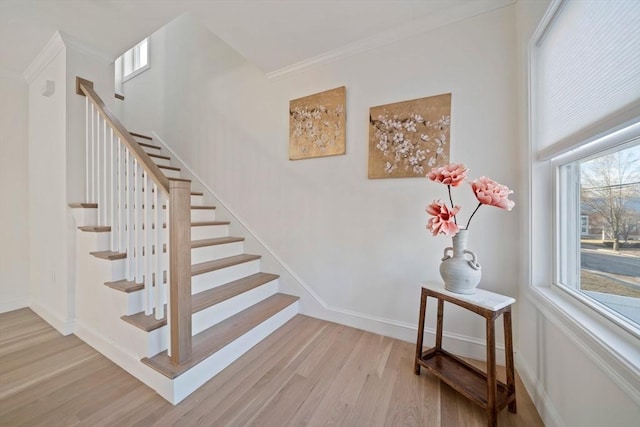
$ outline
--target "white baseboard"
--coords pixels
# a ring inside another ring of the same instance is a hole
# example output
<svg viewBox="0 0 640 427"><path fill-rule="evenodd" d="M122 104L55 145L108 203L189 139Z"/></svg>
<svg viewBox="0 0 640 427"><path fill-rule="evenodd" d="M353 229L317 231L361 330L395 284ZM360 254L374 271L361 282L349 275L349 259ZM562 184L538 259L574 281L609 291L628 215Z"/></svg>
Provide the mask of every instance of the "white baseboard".
<svg viewBox="0 0 640 427"><path fill-rule="evenodd" d="M515 361L516 369L525 387L545 425L549 427L564 427L565 425L542 384L539 379L535 376L534 372L519 354L516 352Z"/></svg>
<svg viewBox="0 0 640 427"><path fill-rule="evenodd" d="M23 297L21 298L16 298L0 302L0 314L20 309L29 307L30 303L30 299L27 297Z"/></svg>
<svg viewBox="0 0 640 427"><path fill-rule="evenodd" d="M75 335L117 365L154 390L164 398L170 400L168 397L172 395L172 387L171 380L141 362L138 358L121 347L116 343L103 337L90 328L78 322L76 325Z"/></svg>
<svg viewBox="0 0 640 427"><path fill-rule="evenodd" d="M74 323L75 323L73 319L63 319L58 316L39 304L32 304L28 307L45 321L57 330L63 335L71 335L74 331Z"/></svg>

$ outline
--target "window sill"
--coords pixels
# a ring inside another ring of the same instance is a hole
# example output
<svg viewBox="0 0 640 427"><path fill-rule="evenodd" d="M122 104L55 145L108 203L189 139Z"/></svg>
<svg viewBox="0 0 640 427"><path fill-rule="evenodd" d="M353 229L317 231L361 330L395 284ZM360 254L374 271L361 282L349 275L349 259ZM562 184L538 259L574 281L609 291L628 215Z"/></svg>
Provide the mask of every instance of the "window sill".
<svg viewBox="0 0 640 427"><path fill-rule="evenodd" d="M557 327L569 337L593 361L637 403L640 404L640 341L632 334L618 326L564 292L554 287L536 287L530 286L526 291L525 297Z"/></svg>
<svg viewBox="0 0 640 427"><path fill-rule="evenodd" d="M122 77L122 83L124 83L128 81L141 74L150 68L149 64L145 65L145 66L138 69L127 75Z"/></svg>

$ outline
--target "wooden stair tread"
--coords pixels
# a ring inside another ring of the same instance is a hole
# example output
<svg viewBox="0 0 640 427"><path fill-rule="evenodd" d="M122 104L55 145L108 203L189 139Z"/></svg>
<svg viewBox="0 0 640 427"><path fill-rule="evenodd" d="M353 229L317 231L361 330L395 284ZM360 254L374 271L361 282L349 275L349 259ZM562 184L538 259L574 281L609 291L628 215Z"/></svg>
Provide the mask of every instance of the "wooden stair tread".
<svg viewBox="0 0 640 427"><path fill-rule="evenodd" d="M180 171L181 169L177 167L171 166L161 165L157 165L158 168L163 169L176 171Z"/></svg>
<svg viewBox="0 0 640 427"><path fill-rule="evenodd" d="M127 256L126 252L120 253L121 252L107 251L97 251L95 252L90 252L90 255L92 255L98 258L108 260L114 260L125 259Z"/></svg>
<svg viewBox="0 0 640 427"><path fill-rule="evenodd" d="M77 228L80 230L86 232L110 232L112 227L108 226L82 226Z"/></svg>
<svg viewBox="0 0 640 427"><path fill-rule="evenodd" d="M274 274L260 272L228 283L199 293L192 296L192 312L195 313L234 297L250 290L279 278L279 276Z"/></svg>
<svg viewBox="0 0 640 427"><path fill-rule="evenodd" d="M140 142L138 142L139 145L145 147L158 150L161 150L161 148L162 147L151 144Z"/></svg>
<svg viewBox="0 0 640 427"><path fill-rule="evenodd" d="M144 139L150 140L154 139L152 137L144 135L139 133L133 132L129 132L132 136Z"/></svg>
<svg viewBox="0 0 640 427"><path fill-rule="evenodd" d="M196 313L217 304L241 294L278 278L278 275L267 273L256 273L256 274L239 279L191 296L191 300L192 314ZM144 311L130 315L122 316L121 319L147 332L160 328L167 324L166 315L161 319L156 319L154 314L146 315Z"/></svg>
<svg viewBox="0 0 640 427"><path fill-rule="evenodd" d="M219 237L221 238L216 238L195 240L191 242L191 248L197 248L222 244L233 243L238 242L246 240L241 237Z"/></svg>
<svg viewBox="0 0 640 427"><path fill-rule="evenodd" d="M192 346L192 356L190 360L181 365L173 364L165 351L151 358L143 358L142 362L171 379L175 378L193 367L266 320L297 301L298 297L282 294L276 294L221 322L201 332L193 337Z"/></svg>
<svg viewBox="0 0 640 427"><path fill-rule="evenodd" d="M190 194L190 195L195 196L202 196L205 194L202 192L194 192L193 190Z"/></svg>
<svg viewBox="0 0 640 427"><path fill-rule="evenodd" d="M168 160L172 159L168 156L161 155L152 153L148 153L149 158L150 157L167 160Z"/></svg>
<svg viewBox="0 0 640 427"><path fill-rule="evenodd" d="M192 227L205 226L224 225L229 225L231 221L203 221L199 222L192 222L191 225Z"/></svg>
<svg viewBox="0 0 640 427"><path fill-rule="evenodd" d="M190 208L192 210L215 210L217 206L207 206L191 205ZM162 209L166 209L166 204L162 204ZM151 209L155 209L155 205L151 205ZM145 205L143 204L141 206L144 210ZM127 206L125 202L125 207Z"/></svg>
<svg viewBox="0 0 640 427"><path fill-rule="evenodd" d="M144 311L131 315L127 315L121 316L121 319L142 330L146 332L150 332L166 325L167 324L166 317L166 313L167 307L165 303L164 308L165 312L165 316L161 319L156 319L154 314L146 315Z"/></svg>
<svg viewBox="0 0 640 427"><path fill-rule="evenodd" d="M259 255L242 254L205 262L192 265L191 270L192 276L198 275L213 271L232 266L256 260L262 257Z"/></svg>
<svg viewBox="0 0 640 427"><path fill-rule="evenodd" d="M132 293L144 289L144 283L137 283L133 281L119 280L120 281L106 282L105 281L105 285L113 289L123 292L128 293Z"/></svg>
<svg viewBox="0 0 640 427"><path fill-rule="evenodd" d="M69 205L68 206L72 208L97 208L99 204L95 203L69 203Z"/></svg>

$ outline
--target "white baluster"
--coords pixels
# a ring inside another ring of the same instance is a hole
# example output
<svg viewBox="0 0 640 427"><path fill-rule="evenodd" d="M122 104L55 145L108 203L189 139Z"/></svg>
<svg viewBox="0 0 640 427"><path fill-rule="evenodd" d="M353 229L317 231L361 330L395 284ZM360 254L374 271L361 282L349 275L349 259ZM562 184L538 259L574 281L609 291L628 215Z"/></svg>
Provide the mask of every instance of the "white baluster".
<svg viewBox="0 0 640 427"><path fill-rule="evenodd" d="M125 182L124 169L123 165L124 159L122 155L123 146L119 136L117 139L117 159L118 167L117 176L118 198L118 209L117 213L118 219L118 252L126 252L123 235L125 231L123 223L123 214L125 211L125 205L124 200L125 194L124 190Z"/></svg>
<svg viewBox="0 0 640 427"><path fill-rule="evenodd" d="M140 250L139 252L139 241L141 237L140 234L141 228L139 212L140 207L138 201L140 188L138 168L140 167L136 158L133 162L134 168L133 174L134 176L133 199L132 203L133 223L133 236L132 245L134 249L134 261L133 265L134 275L136 283L144 283L140 276L139 261Z"/></svg>
<svg viewBox="0 0 640 427"><path fill-rule="evenodd" d="M107 151L108 146L107 133L107 122L101 116L100 118L103 125L102 151L102 155L100 160L101 168L101 173L100 178L102 186L102 200L99 206L103 211L102 216L104 225L109 225L108 208L107 181L108 183L107 174L107 166L108 162Z"/></svg>
<svg viewBox="0 0 640 427"><path fill-rule="evenodd" d="M91 108L91 172L91 197L90 202L97 203L96 197L95 184L95 147L96 143L95 122L95 109L92 103Z"/></svg>
<svg viewBox="0 0 640 427"><path fill-rule="evenodd" d="M115 221L115 195L116 191L115 176L114 172L115 168L114 138L113 129L110 127L110 137L109 160L109 186L110 190L108 194L110 198L109 207L109 219L111 227L110 240L110 251L117 251L116 243L117 225Z"/></svg>
<svg viewBox="0 0 640 427"><path fill-rule="evenodd" d="M85 160L85 201L90 203L90 195L89 190L90 186L89 175L89 167L90 163L89 158L90 138L89 134L90 130L90 118L89 114L90 108L89 97L85 97Z"/></svg>
<svg viewBox="0 0 640 427"><path fill-rule="evenodd" d="M156 278L155 283L155 305L156 309L155 314L156 319L162 319L164 315L163 284L164 283L163 276L161 258L163 255L163 245L161 237L162 229L161 217L163 198L158 196L158 189L156 184L153 184L154 198L154 222L155 226L153 239L155 244L156 250L153 262L153 266Z"/></svg>
<svg viewBox="0 0 640 427"><path fill-rule="evenodd" d="M153 311L153 283L151 277L152 270L149 265L153 251L151 246L150 237L152 233L151 220L151 209L152 211L149 183L149 177L145 171L143 179L143 196L144 200L142 208L142 216L144 224L143 238L144 244L144 257L142 265L143 270L144 282L145 308L145 314L150 315Z"/></svg>
<svg viewBox="0 0 640 427"><path fill-rule="evenodd" d="M167 243L167 250L163 257L164 263L166 267L166 279L165 294L167 294L166 303L167 310L165 315L167 320L167 330L168 338L167 342L169 343L167 351L170 358L171 356L171 315L170 317L171 309L171 300L168 295L170 287L170 252L172 249L169 243L169 239L167 234L170 227L170 204L168 198L162 197L165 199L166 207L165 219L166 227L163 231L163 235L167 238L165 240ZM161 303L160 307L163 307ZM160 227L162 227L161 223Z"/></svg>
<svg viewBox="0 0 640 427"><path fill-rule="evenodd" d="M125 172L126 176L125 193L125 215L126 225L125 244L127 256L126 269L126 276L128 281L132 281L135 279L132 266L133 266L134 253L132 239L133 229L132 202L133 198L132 194L133 182L133 176L132 171L133 169L131 156L128 150L125 150Z"/></svg>
<svg viewBox="0 0 640 427"><path fill-rule="evenodd" d="M101 143L100 120L99 112L96 110L95 117L96 130L95 128L96 136L96 143L94 155L94 160L95 168L94 175L95 197L96 201L98 204L97 215L97 219L98 225L103 225L102 213L103 207L101 196L101 185L100 181L101 171L100 148Z"/></svg>
<svg viewBox="0 0 640 427"><path fill-rule="evenodd" d="M137 161L136 164L136 203L135 207L137 231L136 243L137 253L140 255L136 257L136 273L140 282L143 282L143 274L144 264L143 259L144 235L144 229L146 226L144 223L144 213L142 207L144 194L142 190L144 185L143 168Z"/></svg>

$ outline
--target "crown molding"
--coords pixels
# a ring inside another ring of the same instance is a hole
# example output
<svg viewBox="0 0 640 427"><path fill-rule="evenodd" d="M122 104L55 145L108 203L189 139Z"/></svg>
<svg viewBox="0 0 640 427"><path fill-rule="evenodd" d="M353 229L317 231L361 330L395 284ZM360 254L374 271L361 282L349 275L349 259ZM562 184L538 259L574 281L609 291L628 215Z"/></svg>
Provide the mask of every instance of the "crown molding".
<svg viewBox="0 0 640 427"><path fill-rule="evenodd" d="M53 36L26 69L23 73L24 78L30 85L35 79L58 54L66 47L62 37L59 31L56 31Z"/></svg>
<svg viewBox="0 0 640 427"><path fill-rule="evenodd" d="M35 79L51 62L58 54L66 48L69 48L95 59L105 64L113 63L115 59L106 54L84 44L79 40L63 32L56 31L53 36L22 74L28 84L32 83Z"/></svg>
<svg viewBox="0 0 640 427"><path fill-rule="evenodd" d="M453 9L443 11L409 22L391 30L353 42L344 46L273 71L265 74L268 79L276 79L300 72L313 66L321 65L366 52L370 50L391 44L443 26L492 11L515 3L517 0L478 0L476 1L468 2L461 6Z"/></svg>
<svg viewBox="0 0 640 427"><path fill-rule="evenodd" d="M80 40L63 32L61 32L62 39L67 47L75 50L85 55L93 58L106 65L110 64L114 62L116 58L106 54L103 52L96 49L85 44Z"/></svg>

